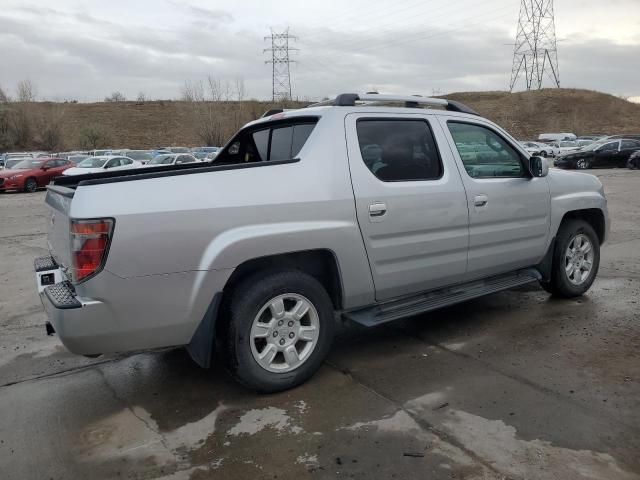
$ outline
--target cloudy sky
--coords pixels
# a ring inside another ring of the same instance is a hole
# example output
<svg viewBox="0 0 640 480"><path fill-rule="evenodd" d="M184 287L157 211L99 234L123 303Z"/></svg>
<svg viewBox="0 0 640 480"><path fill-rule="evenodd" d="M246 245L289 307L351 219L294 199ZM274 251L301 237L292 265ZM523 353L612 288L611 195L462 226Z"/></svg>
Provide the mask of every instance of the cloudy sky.
<svg viewBox="0 0 640 480"><path fill-rule="evenodd" d="M298 37L292 57L297 61L291 69L294 96L311 99L346 91L376 90L397 93L423 93L480 90L507 90L520 0L277 0L219 1L215 0L2 0L0 15L0 85L12 94L18 81L27 78L36 85L39 99L97 101L116 89L133 99L142 91L150 98L178 98L185 80L197 81L209 75L225 80L243 77L248 97L267 98L271 96L271 71L266 59L264 35L289 27L290 33ZM594 89L625 96L640 97L640 0L555 0L561 86Z"/></svg>

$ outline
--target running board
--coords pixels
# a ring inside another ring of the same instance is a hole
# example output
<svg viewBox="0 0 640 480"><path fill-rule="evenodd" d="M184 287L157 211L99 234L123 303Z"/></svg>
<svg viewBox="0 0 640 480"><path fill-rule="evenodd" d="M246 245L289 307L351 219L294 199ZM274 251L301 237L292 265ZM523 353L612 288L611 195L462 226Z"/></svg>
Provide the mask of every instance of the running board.
<svg viewBox="0 0 640 480"><path fill-rule="evenodd" d="M358 310L344 312L343 317L367 327L371 327L445 307L493 293L534 282L539 281L542 277L536 269L526 269L507 274L471 282L411 296Z"/></svg>

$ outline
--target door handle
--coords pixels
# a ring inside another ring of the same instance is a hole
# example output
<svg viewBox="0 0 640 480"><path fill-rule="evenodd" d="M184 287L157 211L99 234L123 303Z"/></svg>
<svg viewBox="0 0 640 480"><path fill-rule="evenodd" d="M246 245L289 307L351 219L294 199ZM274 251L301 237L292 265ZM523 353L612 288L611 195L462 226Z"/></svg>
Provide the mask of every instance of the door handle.
<svg viewBox="0 0 640 480"><path fill-rule="evenodd" d="M369 215L372 217L380 217L385 215L387 211L387 207L385 203L378 202L369 205Z"/></svg>
<svg viewBox="0 0 640 480"><path fill-rule="evenodd" d="M483 207L488 203L488 199L487 195L476 195L474 199L474 205L477 207Z"/></svg>

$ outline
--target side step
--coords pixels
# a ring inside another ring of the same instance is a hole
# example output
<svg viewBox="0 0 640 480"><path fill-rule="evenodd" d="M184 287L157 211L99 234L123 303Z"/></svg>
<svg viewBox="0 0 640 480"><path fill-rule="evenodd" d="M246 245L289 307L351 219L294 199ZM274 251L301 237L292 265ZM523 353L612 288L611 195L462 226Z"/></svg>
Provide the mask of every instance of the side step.
<svg viewBox="0 0 640 480"><path fill-rule="evenodd" d="M492 277L482 280L454 286L415 295L358 310L344 312L343 317L367 327L371 327L415 315L427 312L511 288L535 282L541 279L540 273L534 269L525 269L508 274Z"/></svg>

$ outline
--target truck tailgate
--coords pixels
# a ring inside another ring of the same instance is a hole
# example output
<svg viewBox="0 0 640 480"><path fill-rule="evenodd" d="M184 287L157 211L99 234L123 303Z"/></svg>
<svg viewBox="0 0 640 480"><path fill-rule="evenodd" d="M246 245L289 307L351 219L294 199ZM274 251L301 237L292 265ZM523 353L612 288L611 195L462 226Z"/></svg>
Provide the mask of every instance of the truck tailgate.
<svg viewBox="0 0 640 480"><path fill-rule="evenodd" d="M48 208L47 228L48 232L48 246L50 253L61 267L71 267L70 227L69 214L72 200L74 194L74 190L59 186L49 186L45 201Z"/></svg>

